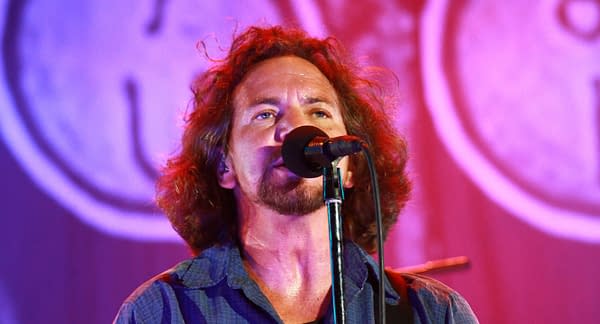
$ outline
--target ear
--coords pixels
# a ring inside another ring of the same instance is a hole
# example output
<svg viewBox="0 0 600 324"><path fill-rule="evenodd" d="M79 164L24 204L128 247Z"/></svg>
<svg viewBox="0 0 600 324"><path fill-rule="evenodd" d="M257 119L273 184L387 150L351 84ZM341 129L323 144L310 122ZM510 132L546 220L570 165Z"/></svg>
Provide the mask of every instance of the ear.
<svg viewBox="0 0 600 324"><path fill-rule="evenodd" d="M347 170L345 173L345 175L343 181L343 187L346 189L352 188L354 185L354 183L353 174L351 170Z"/></svg>
<svg viewBox="0 0 600 324"><path fill-rule="evenodd" d="M217 169L217 173L219 184L222 188L227 189L232 189L235 187L236 181L235 173L231 165L231 162L228 156L223 156L221 160Z"/></svg>

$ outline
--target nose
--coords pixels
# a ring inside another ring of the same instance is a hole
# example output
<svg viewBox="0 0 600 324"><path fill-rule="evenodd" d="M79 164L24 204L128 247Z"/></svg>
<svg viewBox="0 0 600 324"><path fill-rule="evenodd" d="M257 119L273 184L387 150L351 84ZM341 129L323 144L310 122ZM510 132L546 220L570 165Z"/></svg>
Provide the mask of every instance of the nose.
<svg viewBox="0 0 600 324"><path fill-rule="evenodd" d="M282 143L287 135L294 129L301 126L306 125L309 123L306 117L303 113L300 108L293 108L286 109L281 115L276 127L275 134L275 138L276 142Z"/></svg>

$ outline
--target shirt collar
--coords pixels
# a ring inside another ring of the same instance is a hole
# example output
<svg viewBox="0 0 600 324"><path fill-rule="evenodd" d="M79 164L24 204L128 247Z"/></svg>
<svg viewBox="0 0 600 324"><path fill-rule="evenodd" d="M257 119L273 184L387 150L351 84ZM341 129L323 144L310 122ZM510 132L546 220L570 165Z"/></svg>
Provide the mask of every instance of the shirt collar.
<svg viewBox="0 0 600 324"><path fill-rule="evenodd" d="M226 268L230 260L229 261L232 250L230 246L225 245L221 246L214 246L205 250L195 258L187 260L177 265L172 271L171 277L183 286L187 288L196 289L206 288L216 285L226 277Z"/></svg>
<svg viewBox="0 0 600 324"><path fill-rule="evenodd" d="M232 244L214 246L205 250L198 257L182 262L172 270L172 278L187 288L200 289L216 285L226 278L229 286L233 289L239 289L253 282L249 277L243 265L239 248ZM344 267L345 277L344 283L345 293L349 301L363 289L371 275L375 277L373 282L377 282L379 278L378 266L370 256L354 242L346 241L344 245ZM386 299L397 301L400 297L391 286L389 282L385 277Z"/></svg>
<svg viewBox="0 0 600 324"><path fill-rule="evenodd" d="M374 259L355 243L350 241L347 241L344 246L344 261L345 283L344 282L345 293L348 298L352 298L360 291L371 277L372 283L376 285L379 280L379 268ZM388 303L395 303L399 300L400 296L392 287L388 279L384 275L384 289L386 293L386 299ZM372 288L376 290L377 286ZM350 303L351 299L348 300Z"/></svg>

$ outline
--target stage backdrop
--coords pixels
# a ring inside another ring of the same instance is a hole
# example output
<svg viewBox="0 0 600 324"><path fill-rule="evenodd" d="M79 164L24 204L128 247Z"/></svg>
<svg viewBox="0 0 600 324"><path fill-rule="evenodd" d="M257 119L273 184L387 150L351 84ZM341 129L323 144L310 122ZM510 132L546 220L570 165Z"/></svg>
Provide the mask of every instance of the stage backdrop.
<svg viewBox="0 0 600 324"><path fill-rule="evenodd" d="M467 297L482 323L598 323L600 278L600 4L598 0L494 1L383 1L248 0L244 1L138 0L0 0L0 32L2 39L0 74L0 152L2 223L0 230L0 323L109 323L126 295L145 280L189 256L187 249L152 202L157 169L177 147L183 118L190 96L189 81L208 66L199 42L203 41L211 57L222 57L234 33L251 24L296 24L316 36L336 35L366 64L384 67L398 75L397 108L390 117L409 141L414 195L386 244L388 267L405 267L436 259L465 255L471 259L470 268L432 274Z"/></svg>

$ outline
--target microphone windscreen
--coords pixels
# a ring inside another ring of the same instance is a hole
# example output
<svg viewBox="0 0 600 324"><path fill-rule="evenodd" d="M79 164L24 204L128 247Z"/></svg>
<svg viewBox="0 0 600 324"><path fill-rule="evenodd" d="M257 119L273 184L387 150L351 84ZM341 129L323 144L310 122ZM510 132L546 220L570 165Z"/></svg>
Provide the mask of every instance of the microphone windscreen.
<svg viewBox="0 0 600 324"><path fill-rule="evenodd" d="M287 134L282 145L282 156L285 166L291 171L299 176L306 178L313 178L322 175L322 170L321 166L306 159L305 153L305 149L315 137L323 137L328 138L328 135L323 131L316 127L307 125L296 128Z"/></svg>

